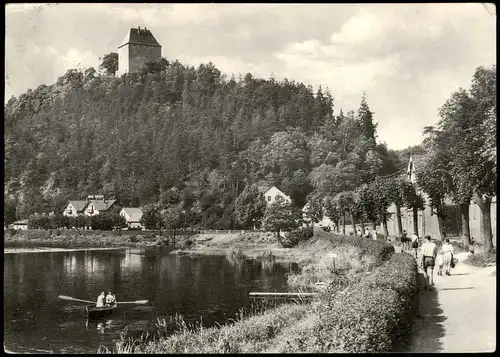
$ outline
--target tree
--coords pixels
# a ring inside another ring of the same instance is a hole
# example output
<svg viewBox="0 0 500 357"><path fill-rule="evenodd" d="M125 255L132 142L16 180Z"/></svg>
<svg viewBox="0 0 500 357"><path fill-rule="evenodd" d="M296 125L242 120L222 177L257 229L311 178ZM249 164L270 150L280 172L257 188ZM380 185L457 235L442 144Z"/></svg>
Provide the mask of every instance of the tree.
<svg viewBox="0 0 500 357"><path fill-rule="evenodd" d="M297 227L300 226L300 217L298 214L298 212L293 210L291 204L278 197L272 204L267 207L264 217L263 222L263 226L266 230L274 232L279 242L283 245L280 234L281 231L288 231Z"/></svg>
<svg viewBox="0 0 500 357"><path fill-rule="evenodd" d="M446 220L445 199L450 192L451 184L451 178L446 169L441 156L440 158L438 153L430 153L425 160L423 160L419 167L419 170L415 172L417 184L429 196L431 210L437 215L438 221L438 225L441 239L444 239Z"/></svg>
<svg viewBox="0 0 500 357"><path fill-rule="evenodd" d="M143 215L141 218L141 224L147 229L153 229L161 231L165 224L164 219L160 211L160 207L157 205L151 204L143 207Z"/></svg>
<svg viewBox="0 0 500 357"><path fill-rule="evenodd" d="M329 219L335 223L336 227L336 232L339 233L340 227L340 223L339 225L341 215L340 213L337 205L335 199L327 196L325 199L324 208L324 213Z"/></svg>
<svg viewBox="0 0 500 357"><path fill-rule="evenodd" d="M368 139L374 147L376 143L376 130L377 124L373 124L373 112L371 112L368 105L366 101L366 95L364 92L363 94L359 110L358 111L358 120L361 126L362 132L364 136Z"/></svg>
<svg viewBox="0 0 500 357"><path fill-rule="evenodd" d="M412 209L413 219L413 231L417 236L419 235L418 224L418 210L424 210L424 200L421 194L418 193L414 185L410 183L411 184L403 184L404 198L404 206L408 208Z"/></svg>
<svg viewBox="0 0 500 357"><path fill-rule="evenodd" d="M235 213L237 222L245 229L251 229L255 227L260 227L266 208L266 203L262 195L258 191L257 187L254 185L247 185L236 200L235 207Z"/></svg>
<svg viewBox="0 0 500 357"><path fill-rule="evenodd" d="M369 185L372 192L373 193L374 205L376 211L379 219L382 223L385 238L387 239L389 235L388 230L387 221L391 214L387 211L392 202L392 186L390 180L382 178L376 178L374 182Z"/></svg>
<svg viewBox="0 0 500 357"><path fill-rule="evenodd" d="M4 197L4 224L6 227L17 220L16 209L17 204L16 201L10 198L6 197Z"/></svg>
<svg viewBox="0 0 500 357"><path fill-rule="evenodd" d="M186 218L184 211L179 205L175 206L171 206L161 212L161 219L163 226L173 231L173 243L175 248L176 230L184 227Z"/></svg>
<svg viewBox="0 0 500 357"><path fill-rule="evenodd" d="M113 52L106 55L102 58L102 62L100 66L100 69L106 71L106 74L114 76L118 70L118 53Z"/></svg>

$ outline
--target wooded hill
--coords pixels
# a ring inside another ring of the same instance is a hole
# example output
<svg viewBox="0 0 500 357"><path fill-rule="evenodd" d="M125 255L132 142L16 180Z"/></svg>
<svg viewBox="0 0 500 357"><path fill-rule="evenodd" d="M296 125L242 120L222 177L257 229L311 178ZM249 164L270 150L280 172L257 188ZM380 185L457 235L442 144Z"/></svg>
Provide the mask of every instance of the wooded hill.
<svg viewBox="0 0 500 357"><path fill-rule="evenodd" d="M201 64L197 69L175 62L135 74L129 74L118 77L98 73L93 67L84 71L70 70L53 85L42 85L8 101L5 107L5 158L4 162L5 220L24 218L35 212L60 212L69 199L77 200L96 193L115 198L124 206L140 206L154 203L163 208L174 206L189 214L189 223L206 228L230 228L242 226L235 217L236 201L243 202L242 196L259 184L275 185L292 198L294 206L301 207L306 203L308 195L335 194L374 180L376 176L389 175L406 168L407 160L376 141L376 125L365 97L360 92L360 107L355 111L336 110L332 94L320 88L315 94L311 86L287 80L259 79L247 74L242 78L227 78L212 64Z"/></svg>

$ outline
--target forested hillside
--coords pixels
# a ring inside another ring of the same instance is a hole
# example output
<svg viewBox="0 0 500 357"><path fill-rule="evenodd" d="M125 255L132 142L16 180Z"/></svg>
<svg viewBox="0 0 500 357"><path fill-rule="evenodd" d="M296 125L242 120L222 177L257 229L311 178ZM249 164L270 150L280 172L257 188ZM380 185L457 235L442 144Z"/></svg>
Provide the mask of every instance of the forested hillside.
<svg viewBox="0 0 500 357"><path fill-rule="evenodd" d="M54 84L40 86L8 101L5 108L5 158L4 163L5 217L25 218L35 212L61 211L68 199L80 199L89 194L101 193L119 200L124 206L140 206L155 203L163 208L176 207L187 213L192 224L207 228L225 228L242 226L235 216L236 205L258 184L275 185L291 197L296 208L303 206L309 195L335 194L374 180L376 176L390 175L404 168L407 162L401 160L397 153L376 142L376 128L366 99L360 94L360 107L345 113L339 108L334 108L334 100L328 90L313 91L312 87L292 81L254 78L249 73L242 78L226 78L213 64L202 64L197 69L175 62L137 74L130 74L119 77L102 74L91 68L84 71L70 70Z"/></svg>

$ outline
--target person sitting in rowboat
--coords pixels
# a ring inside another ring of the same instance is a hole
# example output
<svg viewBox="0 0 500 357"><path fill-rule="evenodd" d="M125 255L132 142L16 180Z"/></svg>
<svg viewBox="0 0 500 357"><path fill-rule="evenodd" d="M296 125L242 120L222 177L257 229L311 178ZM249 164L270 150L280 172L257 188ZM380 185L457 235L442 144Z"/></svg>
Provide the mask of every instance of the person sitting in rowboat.
<svg viewBox="0 0 500 357"><path fill-rule="evenodd" d="M108 290L108 293L105 300L106 302L106 306L111 306L116 304L116 299L114 294L112 294L111 290Z"/></svg>
<svg viewBox="0 0 500 357"><path fill-rule="evenodd" d="M105 305L105 293L103 290L98 297L97 300L96 307L104 307Z"/></svg>

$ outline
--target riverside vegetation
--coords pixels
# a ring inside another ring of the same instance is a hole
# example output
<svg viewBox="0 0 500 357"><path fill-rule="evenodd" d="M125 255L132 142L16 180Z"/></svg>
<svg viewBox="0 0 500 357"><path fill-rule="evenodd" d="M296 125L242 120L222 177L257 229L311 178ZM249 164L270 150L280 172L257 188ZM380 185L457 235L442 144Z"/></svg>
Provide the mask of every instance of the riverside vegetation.
<svg viewBox="0 0 500 357"><path fill-rule="evenodd" d="M156 330L135 339L131 338L124 332L114 351L99 347L99 353L202 353L303 352L387 352L406 343L418 304L417 267L415 260L407 253L394 253L394 247L388 243L351 236L337 236L318 230L314 237L286 250L291 251L290 257L303 257L298 261L301 268L300 273L291 273L288 280L289 288L296 290L316 291L319 295L311 301L296 301L292 303L283 303L276 307L241 312L236 318L225 325L206 328L200 323L189 327L180 316L156 321ZM246 249L239 247L228 250L228 256L241 258ZM273 249L258 253L268 260L275 260ZM324 288L317 286L317 282L326 283ZM336 254L334 267L331 252Z"/></svg>

